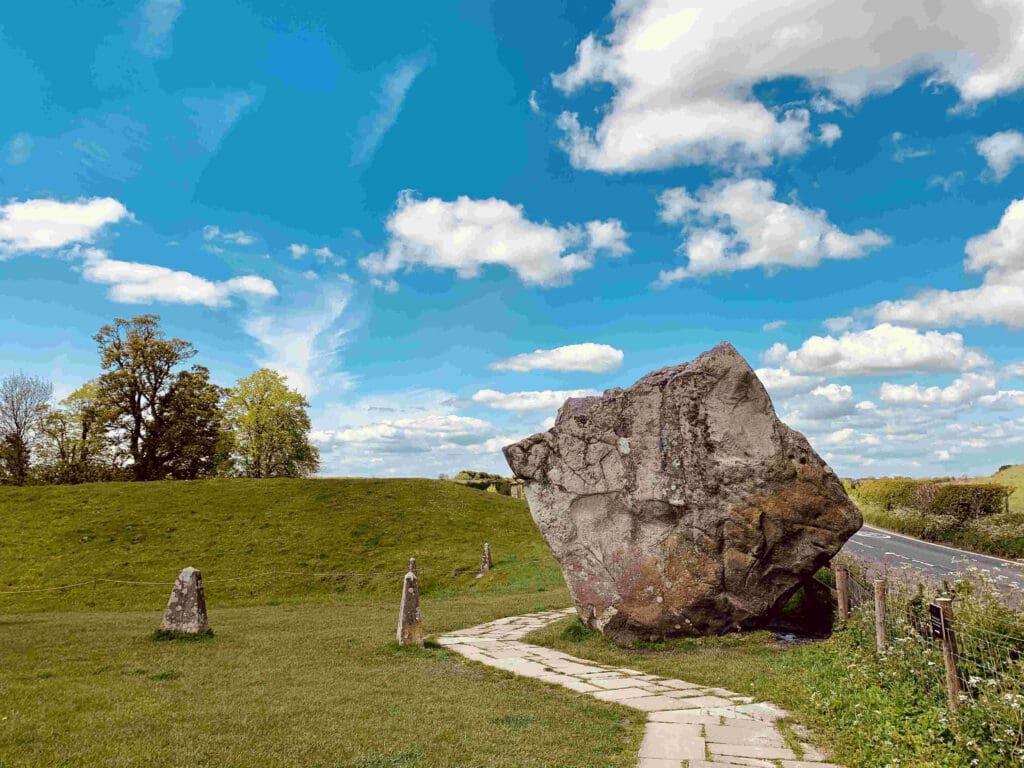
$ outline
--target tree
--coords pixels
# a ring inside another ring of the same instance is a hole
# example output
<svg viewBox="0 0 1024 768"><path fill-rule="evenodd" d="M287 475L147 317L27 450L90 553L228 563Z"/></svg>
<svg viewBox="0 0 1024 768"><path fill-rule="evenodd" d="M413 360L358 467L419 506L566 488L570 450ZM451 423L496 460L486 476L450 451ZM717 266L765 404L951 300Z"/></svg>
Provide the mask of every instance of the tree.
<svg viewBox="0 0 1024 768"><path fill-rule="evenodd" d="M227 457L227 446L225 440L223 411L220 405L226 390L209 382L209 371L200 365L176 375L161 403L159 427L153 437L154 447L151 462L168 476L177 479L196 479L214 474Z"/></svg>
<svg viewBox="0 0 1024 768"><path fill-rule="evenodd" d="M0 440L2 444L0 456L6 476L15 484L23 485L28 477L31 450L52 395L52 384L40 378L15 372L0 380Z"/></svg>
<svg viewBox="0 0 1024 768"><path fill-rule="evenodd" d="M50 409L40 427L39 464L40 475L46 482L68 484L115 479L121 472L121 455L117 448L117 442L110 433L114 414L99 398L99 383L94 380L85 384L62 401L57 408Z"/></svg>
<svg viewBox="0 0 1024 768"><path fill-rule="evenodd" d="M114 421L121 431L131 459L131 472L135 480L162 479L169 474L166 436L172 427L167 422L167 409L174 401L169 394L177 378L175 368L195 355L196 351L189 342L178 338L167 339L159 326L159 316L148 314L126 320L118 317L112 325L104 325L94 337L99 347L103 372L98 380L100 400L115 414Z"/></svg>
<svg viewBox="0 0 1024 768"><path fill-rule="evenodd" d="M304 396L288 387L285 378L274 370L260 369L247 378L240 379L229 393L225 403L226 422L231 433L231 449L236 474L246 477L260 478L277 477L301 477L313 474L319 469L319 453L307 438L311 427L307 411L309 405Z"/></svg>

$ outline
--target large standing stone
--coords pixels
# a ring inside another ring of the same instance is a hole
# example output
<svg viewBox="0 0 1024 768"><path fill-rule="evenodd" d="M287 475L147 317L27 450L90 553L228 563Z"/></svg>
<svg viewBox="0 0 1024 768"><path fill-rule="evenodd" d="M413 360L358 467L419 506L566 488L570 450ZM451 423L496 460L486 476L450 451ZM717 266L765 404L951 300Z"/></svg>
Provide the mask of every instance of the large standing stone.
<svg viewBox="0 0 1024 768"><path fill-rule="evenodd" d="M562 568L580 617L590 626L621 642L665 636L711 634L759 626L842 547L863 521L836 476L801 435L778 420L766 391L747 363L732 346L724 342L689 363L652 372L627 389L610 389L601 396L568 399L559 411L554 428L503 449L514 475L524 480L533 518Z"/></svg>
<svg viewBox="0 0 1024 768"><path fill-rule="evenodd" d="M172 589L168 604L160 627L162 631L184 634L206 634L211 632L208 621L202 577L200 571L192 567L187 567L180 572Z"/></svg>
<svg viewBox="0 0 1024 768"><path fill-rule="evenodd" d="M420 599L417 574L411 570L403 578L403 587L397 631L397 641L400 646L411 645L424 646L424 636L422 620L419 607Z"/></svg>

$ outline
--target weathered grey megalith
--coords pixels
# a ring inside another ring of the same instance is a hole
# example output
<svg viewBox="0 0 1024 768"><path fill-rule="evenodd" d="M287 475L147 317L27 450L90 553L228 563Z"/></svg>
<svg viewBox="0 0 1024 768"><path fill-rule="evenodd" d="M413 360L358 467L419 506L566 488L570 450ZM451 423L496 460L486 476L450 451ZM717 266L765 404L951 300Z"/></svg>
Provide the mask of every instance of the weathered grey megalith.
<svg viewBox="0 0 1024 768"><path fill-rule="evenodd" d="M749 365L729 343L722 343L689 363L652 372L627 389L610 389L601 396L568 399L559 411L554 428L503 449L513 473L524 480L531 512L539 529L560 564L582 621L620 642L669 636L711 634L760 626L819 568L828 562L863 522L837 477L800 434L778 420L766 391Z"/></svg>
<svg viewBox="0 0 1024 768"><path fill-rule="evenodd" d="M192 567L186 567L179 574L172 590L160 628L163 631L184 634L205 634L210 632L208 621L202 577L200 571Z"/></svg>
<svg viewBox="0 0 1024 768"><path fill-rule="evenodd" d="M420 599L417 574L413 569L414 563L410 561L410 571L404 576L396 638L399 645L405 646L407 645L424 646L424 637L422 619L419 605Z"/></svg>

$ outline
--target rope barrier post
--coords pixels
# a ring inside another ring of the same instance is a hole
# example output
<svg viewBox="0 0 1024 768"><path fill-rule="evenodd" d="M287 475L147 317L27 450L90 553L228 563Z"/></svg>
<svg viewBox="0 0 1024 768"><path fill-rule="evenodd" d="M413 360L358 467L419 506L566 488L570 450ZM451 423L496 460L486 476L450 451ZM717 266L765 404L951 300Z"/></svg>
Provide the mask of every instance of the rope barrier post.
<svg viewBox="0 0 1024 768"><path fill-rule="evenodd" d="M886 588L887 584L885 579L875 579L874 584L875 622L876 646L877 653L881 654L885 652L887 648L886 617L887 612L886 601Z"/></svg>
<svg viewBox="0 0 1024 768"><path fill-rule="evenodd" d="M845 624L849 616L849 575L848 566L843 563L838 563L835 567L835 573L837 593L837 598L839 618L841 624Z"/></svg>
<svg viewBox="0 0 1024 768"><path fill-rule="evenodd" d="M400 646L412 645L422 647L424 646L424 636L422 620L420 609L420 599L417 574L411 569L404 577L397 631L397 641ZM410 561L410 566L414 566L414 561Z"/></svg>
<svg viewBox="0 0 1024 768"><path fill-rule="evenodd" d="M935 602L939 606L941 614L941 635L948 702L950 713L955 715L959 706L960 688L960 682L957 667L957 654L956 643L953 626L952 598L937 598Z"/></svg>

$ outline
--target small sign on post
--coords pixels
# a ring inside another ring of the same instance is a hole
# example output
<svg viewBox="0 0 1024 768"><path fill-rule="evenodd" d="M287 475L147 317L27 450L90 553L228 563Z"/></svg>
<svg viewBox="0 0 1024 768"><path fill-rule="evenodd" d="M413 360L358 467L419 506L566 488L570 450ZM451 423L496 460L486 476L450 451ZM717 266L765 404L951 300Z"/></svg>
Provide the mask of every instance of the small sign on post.
<svg viewBox="0 0 1024 768"><path fill-rule="evenodd" d="M943 638L943 625L942 614L940 606L932 602L929 606L929 618L930 634L933 639L940 640Z"/></svg>

